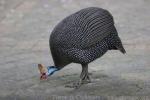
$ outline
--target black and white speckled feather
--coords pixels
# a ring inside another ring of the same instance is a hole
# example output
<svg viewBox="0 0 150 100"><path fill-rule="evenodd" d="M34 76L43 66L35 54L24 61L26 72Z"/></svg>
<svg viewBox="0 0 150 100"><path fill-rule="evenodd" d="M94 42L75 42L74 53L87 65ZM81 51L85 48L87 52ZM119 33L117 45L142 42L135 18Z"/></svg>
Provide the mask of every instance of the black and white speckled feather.
<svg viewBox="0 0 150 100"><path fill-rule="evenodd" d="M83 64L87 64L98 58L104 54L109 50L116 49L114 50L119 50L123 53L125 53L125 51L123 47L120 39L118 36L118 34L114 25L113 17L112 16L108 11L101 8L94 7L90 7L81 10L67 17L58 24L54 29L51 34L50 39L50 47L53 58L55 65L55 66L62 67L68 64L73 62Z"/></svg>

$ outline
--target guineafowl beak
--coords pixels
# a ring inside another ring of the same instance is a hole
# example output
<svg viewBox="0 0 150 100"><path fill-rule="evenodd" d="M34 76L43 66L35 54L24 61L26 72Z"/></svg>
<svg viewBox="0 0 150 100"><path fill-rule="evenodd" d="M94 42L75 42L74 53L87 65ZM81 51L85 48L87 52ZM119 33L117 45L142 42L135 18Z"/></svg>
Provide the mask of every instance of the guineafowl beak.
<svg viewBox="0 0 150 100"><path fill-rule="evenodd" d="M40 77L41 80L45 80L49 77L46 75L47 70L46 67L41 64L38 64L38 68L41 76Z"/></svg>

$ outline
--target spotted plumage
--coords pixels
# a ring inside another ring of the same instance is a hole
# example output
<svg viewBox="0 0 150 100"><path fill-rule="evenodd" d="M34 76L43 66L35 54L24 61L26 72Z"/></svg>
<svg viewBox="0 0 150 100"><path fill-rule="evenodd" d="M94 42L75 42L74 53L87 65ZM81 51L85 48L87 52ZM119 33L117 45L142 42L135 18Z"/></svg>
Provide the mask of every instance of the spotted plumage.
<svg viewBox="0 0 150 100"><path fill-rule="evenodd" d="M72 62L79 63L83 64L92 62L92 61L101 56L108 50L115 49L116 49L117 44L121 49L123 49L122 44L119 38L116 30L114 24L113 18L111 14L106 10L102 9L103 8L89 7L91 8L86 8L79 11L69 16L59 23L52 32L51 36L50 37L50 43L51 51L55 65L59 67L62 67Z"/></svg>
<svg viewBox="0 0 150 100"><path fill-rule="evenodd" d="M125 50L122 45L121 41L119 37L116 29L114 25L113 17L112 16L108 11L101 8L94 7L90 7L81 10L69 16L64 19L55 27L50 36L50 47L55 66L60 69L69 64L73 62L75 63L79 63L82 65L82 69L81 78L83 81L83 75L85 79L89 78L87 74L88 71L84 71L88 69L87 68L88 63L89 63L100 57L104 54L109 50L119 50L123 53L125 53Z"/></svg>

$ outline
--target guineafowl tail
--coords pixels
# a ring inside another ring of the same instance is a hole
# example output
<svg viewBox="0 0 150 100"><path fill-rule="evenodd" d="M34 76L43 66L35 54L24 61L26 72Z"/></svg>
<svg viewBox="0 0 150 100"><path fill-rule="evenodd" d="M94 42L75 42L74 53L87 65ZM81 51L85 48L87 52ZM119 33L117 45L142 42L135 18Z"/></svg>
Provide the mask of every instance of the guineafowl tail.
<svg viewBox="0 0 150 100"><path fill-rule="evenodd" d="M121 41L119 37L117 43L116 47L119 51L120 49L120 53L121 51L124 55L126 52L126 51L123 46Z"/></svg>
<svg viewBox="0 0 150 100"><path fill-rule="evenodd" d="M121 49L120 47L118 48L120 51L121 52L124 54L126 53L126 51L122 45Z"/></svg>
<svg viewBox="0 0 150 100"><path fill-rule="evenodd" d="M126 51L123 46L120 38L117 34L113 33L107 37L106 40L107 41L109 50L118 50L124 54L126 53ZM116 32L117 32L117 31L116 30Z"/></svg>

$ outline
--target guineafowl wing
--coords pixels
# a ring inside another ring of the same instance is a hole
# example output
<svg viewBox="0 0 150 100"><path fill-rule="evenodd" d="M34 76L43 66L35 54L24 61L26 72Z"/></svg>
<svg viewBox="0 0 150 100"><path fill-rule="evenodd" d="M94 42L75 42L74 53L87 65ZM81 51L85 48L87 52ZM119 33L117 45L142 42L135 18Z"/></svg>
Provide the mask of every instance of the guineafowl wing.
<svg viewBox="0 0 150 100"><path fill-rule="evenodd" d="M88 48L105 38L105 37L113 32L115 27L114 28L114 23L112 15L106 10L100 8L93 7L89 8L83 9L67 17L56 26L53 31L51 35L51 43L56 46L58 46L62 48L74 48L83 49Z"/></svg>

